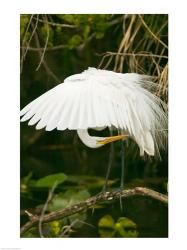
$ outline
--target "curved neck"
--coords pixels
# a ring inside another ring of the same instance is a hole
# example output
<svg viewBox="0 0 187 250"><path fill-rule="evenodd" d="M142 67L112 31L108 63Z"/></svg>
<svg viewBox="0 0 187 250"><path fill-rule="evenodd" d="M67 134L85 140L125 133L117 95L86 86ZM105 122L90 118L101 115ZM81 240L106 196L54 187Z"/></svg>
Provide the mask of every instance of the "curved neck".
<svg viewBox="0 0 187 250"><path fill-rule="evenodd" d="M88 133L88 130L86 129L79 129L78 128L77 133L82 142L87 146L91 148L98 148L104 145L100 144L97 144L97 141L105 138L101 137L90 136Z"/></svg>

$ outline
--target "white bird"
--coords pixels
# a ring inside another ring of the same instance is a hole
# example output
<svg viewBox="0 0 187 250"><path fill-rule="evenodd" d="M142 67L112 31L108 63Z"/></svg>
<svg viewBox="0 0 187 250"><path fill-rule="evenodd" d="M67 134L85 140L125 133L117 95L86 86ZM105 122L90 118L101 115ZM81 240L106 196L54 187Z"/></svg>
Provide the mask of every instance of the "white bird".
<svg viewBox="0 0 187 250"><path fill-rule="evenodd" d="M77 130L78 136L85 145L91 148L97 148L114 141L130 138L134 140L138 145L140 149L140 155L144 155L145 151L149 156L154 156L156 151L159 152L159 147L164 146L164 142L166 138L167 117L165 109L166 104L162 102L160 98L151 93L150 89L156 86L151 80L149 76L132 73L123 74L110 71L92 68L89 68L80 74L76 74L66 78L64 82L51 89L30 103L21 110L22 121L30 120L27 125L32 125L37 124L35 129L40 129L45 128L46 132L54 129L61 130L69 129L70 130ZM112 128L116 128L119 132L119 136L102 137L90 136L88 132L89 128L101 130L107 127Z"/></svg>

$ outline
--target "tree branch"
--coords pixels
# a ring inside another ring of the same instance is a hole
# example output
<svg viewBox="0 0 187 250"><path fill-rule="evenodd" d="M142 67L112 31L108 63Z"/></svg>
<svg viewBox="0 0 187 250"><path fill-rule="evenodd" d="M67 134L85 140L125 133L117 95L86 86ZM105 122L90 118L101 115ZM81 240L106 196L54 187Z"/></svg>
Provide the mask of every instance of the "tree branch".
<svg viewBox="0 0 187 250"><path fill-rule="evenodd" d="M42 221L43 223L52 221L62 219L66 217L83 211L88 209L89 208L100 202L115 200L119 199L120 198L126 198L132 196L145 196L150 197L159 201L167 205L168 203L168 196L147 188L141 187L136 187L132 189L119 190L117 191L101 193L86 200L86 201L78 203L69 207L47 214L42 217ZM22 235L31 228L37 224L40 220L40 216L32 215L33 216L28 216L30 217L30 221L23 225L20 231L21 236Z"/></svg>

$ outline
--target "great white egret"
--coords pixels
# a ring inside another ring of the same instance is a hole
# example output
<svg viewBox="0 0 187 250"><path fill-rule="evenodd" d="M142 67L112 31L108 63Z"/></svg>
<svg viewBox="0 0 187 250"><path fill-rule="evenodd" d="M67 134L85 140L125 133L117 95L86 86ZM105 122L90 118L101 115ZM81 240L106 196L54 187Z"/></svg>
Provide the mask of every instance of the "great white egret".
<svg viewBox="0 0 187 250"><path fill-rule="evenodd" d="M132 73L118 73L111 71L89 68L80 74L73 75L66 78L63 83L58 85L45 93L30 103L21 110L21 121L25 121L30 120L27 125L32 125L37 124L35 129L40 129L45 128L45 130L50 131L54 129L61 130L69 129L70 130L77 130L78 136L85 145L91 148L97 148L109 143L119 140L124 140L131 137L139 146L141 156L146 152L149 156L154 156L156 152L159 152L159 147L163 147L166 133L167 117L165 110L165 105L160 99L149 90L157 85L151 81L149 76ZM116 136L102 137L90 136L88 132L89 128L101 130L107 127L112 128L116 128L120 133Z"/></svg>

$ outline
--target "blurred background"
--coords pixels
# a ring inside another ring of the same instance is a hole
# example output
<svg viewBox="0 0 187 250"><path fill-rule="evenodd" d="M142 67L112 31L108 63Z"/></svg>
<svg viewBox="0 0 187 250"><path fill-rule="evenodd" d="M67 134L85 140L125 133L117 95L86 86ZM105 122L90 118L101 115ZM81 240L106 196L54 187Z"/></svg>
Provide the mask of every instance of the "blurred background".
<svg viewBox="0 0 187 250"><path fill-rule="evenodd" d="M21 108L45 92L63 81L67 76L81 72L89 67L112 70L118 72L135 72L153 76L159 88L154 93L167 103L168 99L168 16L163 14L139 15L81 14L39 14L31 15L20 15L20 60L21 82L20 86ZM58 184L53 192L52 197L45 212L51 212L84 200L101 191L105 181L105 177L109 159L110 145L97 149L90 149L81 143L75 131L55 131L47 132L43 129L38 131L24 123L21 123L21 201L21 226L28 221L28 216L24 211L26 210L33 214L40 214L48 196L48 192L53 189L54 181L58 179ZM144 197L131 197L123 201L124 210L121 210L119 201L99 204L94 208L79 214L73 215L65 219L43 225L43 237L168 237L168 208L160 202ZM138 146L130 140L125 148L125 188L143 186L151 188L162 193L167 193L168 160L167 149L161 153L161 160L149 157L140 157ZM109 190L115 190L119 188L121 169L120 143L116 142L114 145L115 151L109 183ZM37 227L26 232L23 237L41 237ZM98 132L90 130L90 134L102 136L109 135L108 129Z"/></svg>

